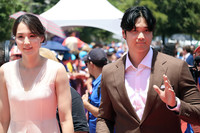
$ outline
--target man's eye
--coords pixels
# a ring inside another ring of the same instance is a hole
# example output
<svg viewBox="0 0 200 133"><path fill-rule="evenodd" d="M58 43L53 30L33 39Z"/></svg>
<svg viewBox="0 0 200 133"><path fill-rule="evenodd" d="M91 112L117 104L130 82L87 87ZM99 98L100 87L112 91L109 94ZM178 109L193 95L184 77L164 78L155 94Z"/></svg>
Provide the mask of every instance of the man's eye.
<svg viewBox="0 0 200 133"><path fill-rule="evenodd" d="M132 32L139 32L136 30L132 30Z"/></svg>
<svg viewBox="0 0 200 133"><path fill-rule="evenodd" d="M145 30L145 32L149 32L149 30Z"/></svg>

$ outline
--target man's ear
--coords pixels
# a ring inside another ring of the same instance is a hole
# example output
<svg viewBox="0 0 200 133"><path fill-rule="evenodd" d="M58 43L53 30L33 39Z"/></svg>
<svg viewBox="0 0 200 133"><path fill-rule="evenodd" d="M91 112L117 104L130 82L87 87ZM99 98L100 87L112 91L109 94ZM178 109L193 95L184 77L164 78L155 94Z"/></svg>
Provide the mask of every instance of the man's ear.
<svg viewBox="0 0 200 133"><path fill-rule="evenodd" d="M126 31L122 30L122 34L124 39L126 40Z"/></svg>
<svg viewBox="0 0 200 133"><path fill-rule="evenodd" d="M90 64L93 68L95 66L92 61L90 61Z"/></svg>

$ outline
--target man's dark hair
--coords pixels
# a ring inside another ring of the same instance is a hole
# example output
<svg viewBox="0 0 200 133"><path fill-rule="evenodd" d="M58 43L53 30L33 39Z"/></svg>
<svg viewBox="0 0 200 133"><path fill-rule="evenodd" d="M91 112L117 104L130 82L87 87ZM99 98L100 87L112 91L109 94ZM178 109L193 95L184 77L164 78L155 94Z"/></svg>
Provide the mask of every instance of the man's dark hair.
<svg viewBox="0 0 200 133"><path fill-rule="evenodd" d="M183 50L186 50L188 54L189 53L191 52L191 49L190 45L187 45L183 47Z"/></svg>
<svg viewBox="0 0 200 133"><path fill-rule="evenodd" d="M156 20L149 9L147 7L143 6L134 6L136 7L132 7L126 10L122 19L121 24L121 28L125 31L131 31L134 27L135 29L135 23L136 19L140 17L144 17L147 23L149 31L153 31L156 23Z"/></svg>

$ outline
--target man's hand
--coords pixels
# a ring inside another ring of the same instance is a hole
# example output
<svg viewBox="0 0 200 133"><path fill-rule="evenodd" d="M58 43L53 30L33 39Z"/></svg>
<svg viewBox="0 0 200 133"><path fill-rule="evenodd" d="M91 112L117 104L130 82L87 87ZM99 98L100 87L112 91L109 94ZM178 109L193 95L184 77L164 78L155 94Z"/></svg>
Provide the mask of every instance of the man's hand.
<svg viewBox="0 0 200 133"><path fill-rule="evenodd" d="M177 102L176 104L175 93L166 75L163 75L164 83L165 88L164 91L159 88L158 86L154 85L153 86L153 87L160 97L163 102L172 107L176 106Z"/></svg>
<svg viewBox="0 0 200 133"><path fill-rule="evenodd" d="M88 102L88 90L86 90L84 95L82 97L83 103L85 107L86 102L87 104Z"/></svg>

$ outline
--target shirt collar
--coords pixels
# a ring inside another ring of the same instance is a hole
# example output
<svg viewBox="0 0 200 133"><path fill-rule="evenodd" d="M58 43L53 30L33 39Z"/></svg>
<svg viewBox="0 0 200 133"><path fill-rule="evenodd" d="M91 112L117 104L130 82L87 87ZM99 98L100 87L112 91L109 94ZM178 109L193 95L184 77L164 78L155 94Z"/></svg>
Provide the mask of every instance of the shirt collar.
<svg viewBox="0 0 200 133"><path fill-rule="evenodd" d="M185 58L188 58L190 54L191 53L187 53L185 56Z"/></svg>
<svg viewBox="0 0 200 133"><path fill-rule="evenodd" d="M93 86L97 85L101 80L102 74L101 74L93 81L92 85L93 83Z"/></svg>
<svg viewBox="0 0 200 133"><path fill-rule="evenodd" d="M147 67L150 68L151 68L152 61L153 55L153 51L151 47L150 48L147 54L138 66L142 65ZM125 69L128 69L131 65L134 69L135 68L132 64L128 55L128 52L127 54L126 57L127 55L126 60L126 64Z"/></svg>

